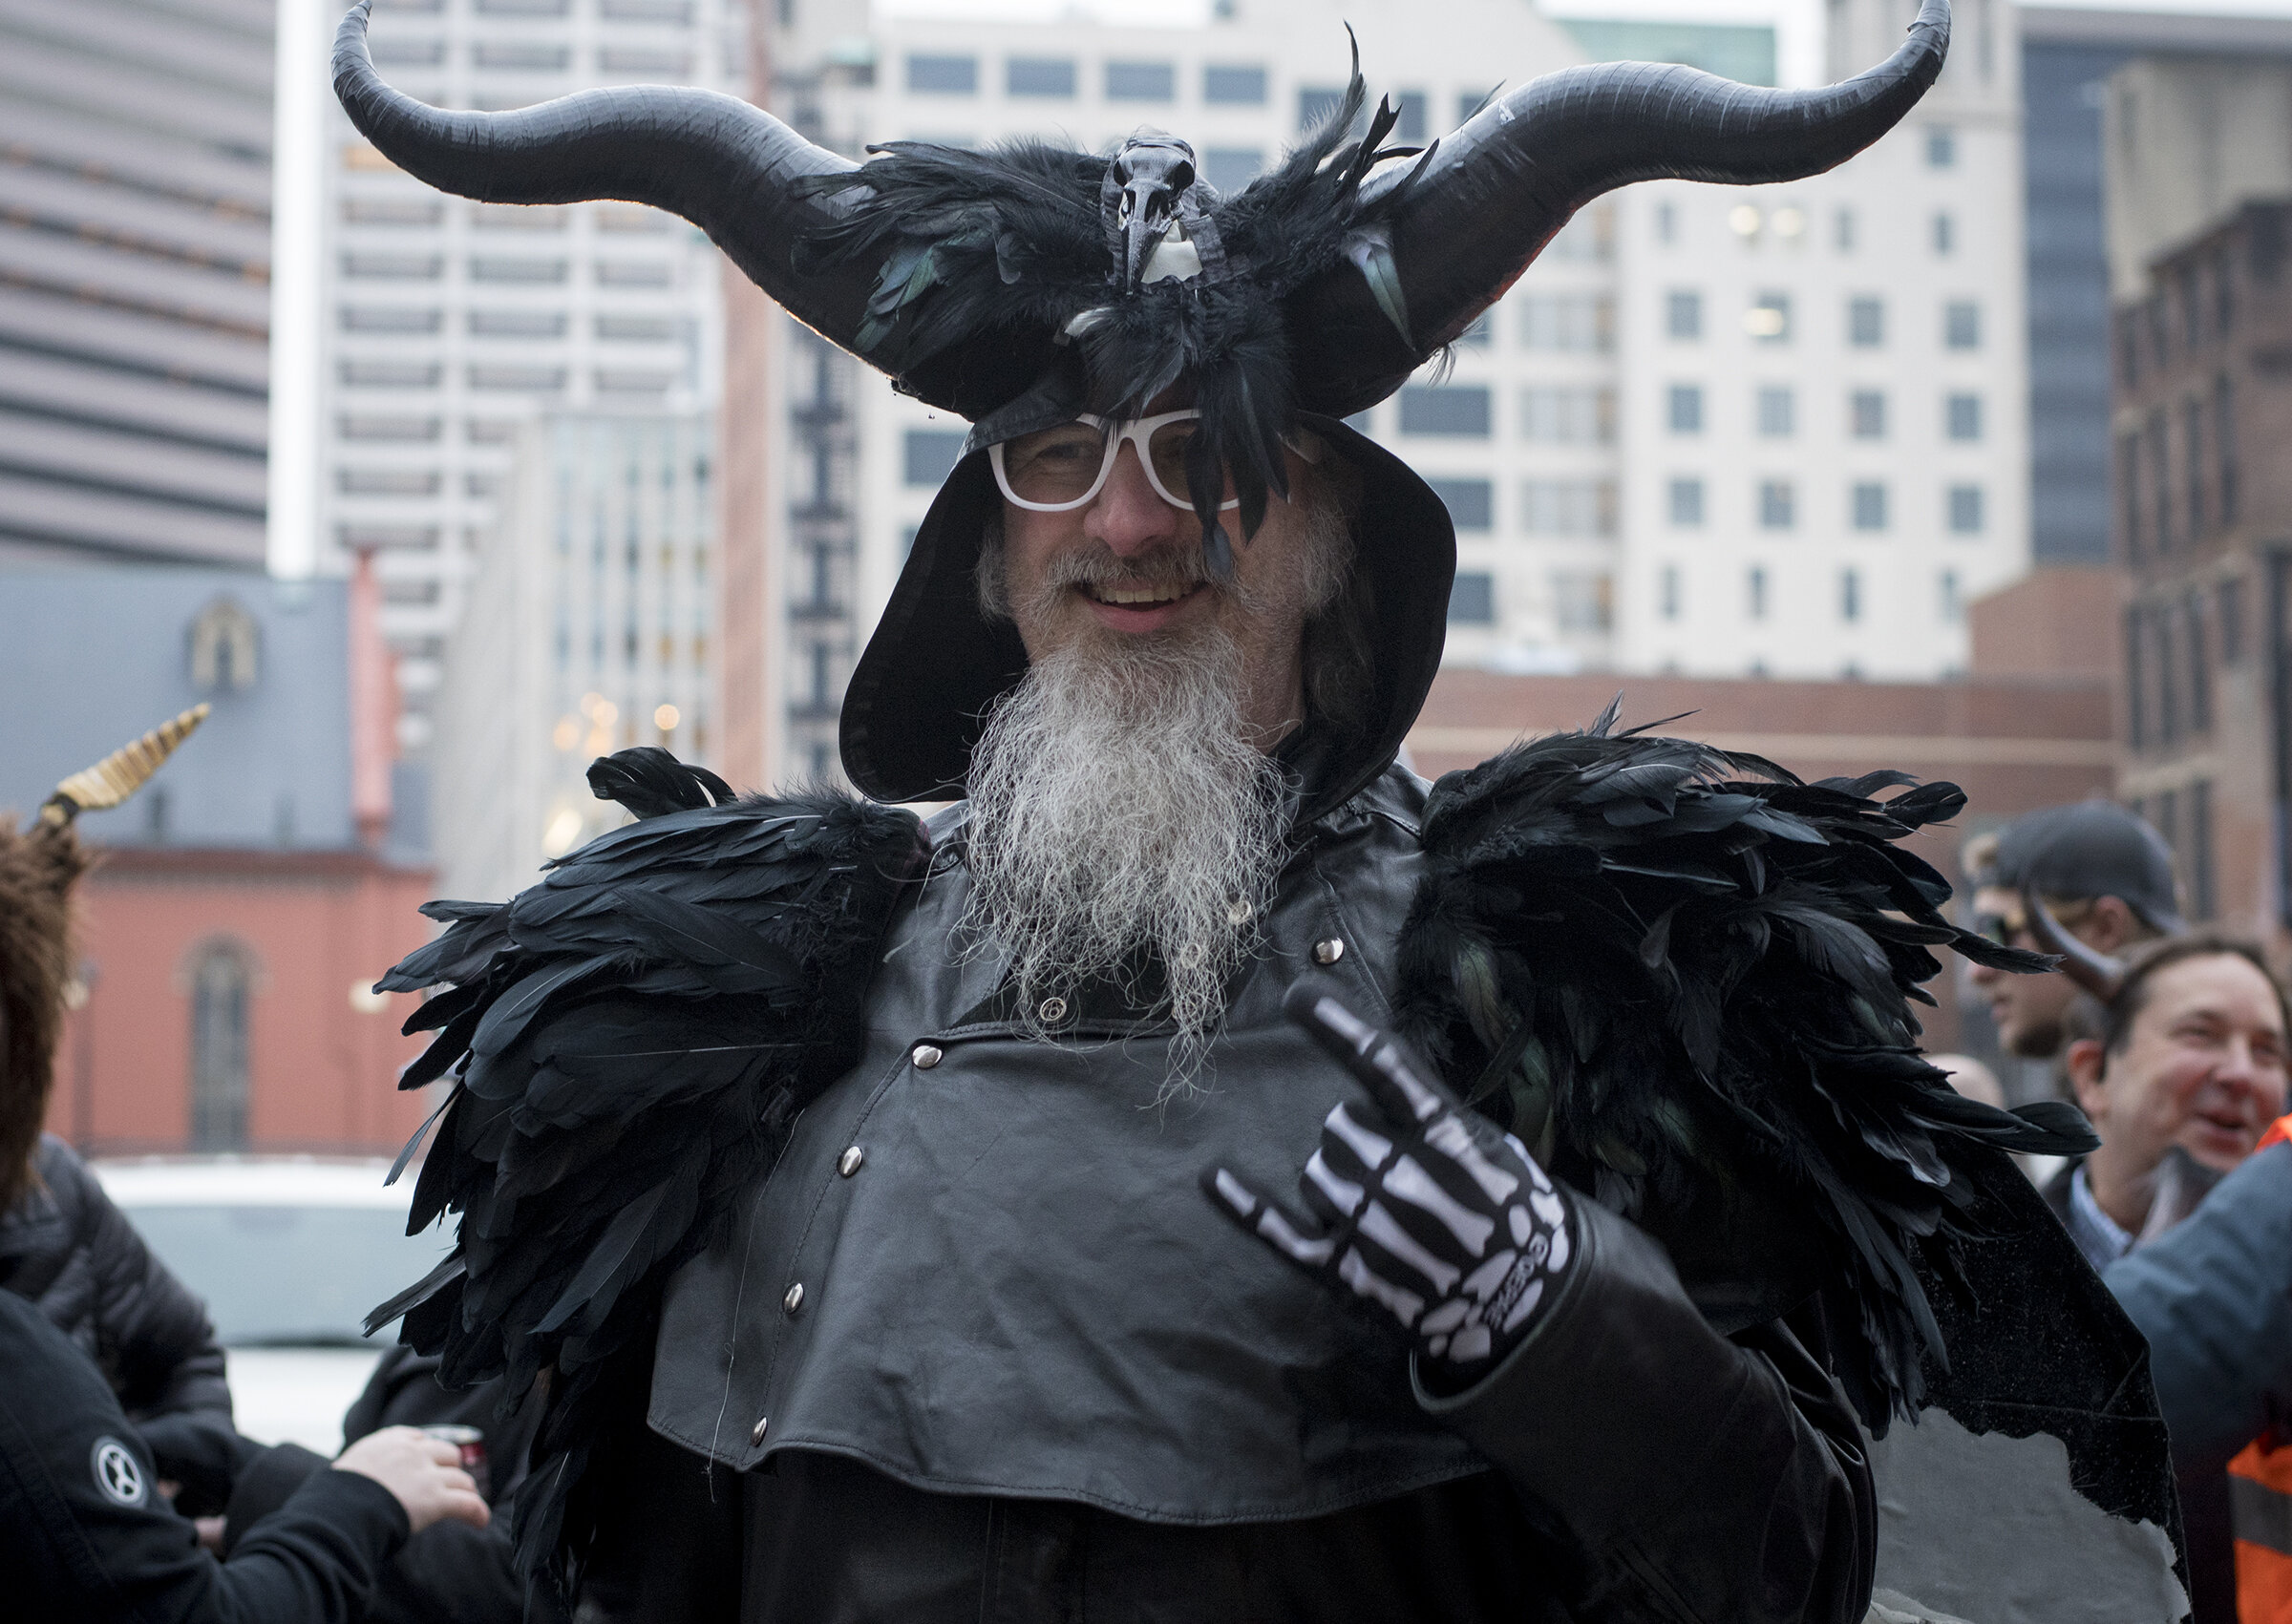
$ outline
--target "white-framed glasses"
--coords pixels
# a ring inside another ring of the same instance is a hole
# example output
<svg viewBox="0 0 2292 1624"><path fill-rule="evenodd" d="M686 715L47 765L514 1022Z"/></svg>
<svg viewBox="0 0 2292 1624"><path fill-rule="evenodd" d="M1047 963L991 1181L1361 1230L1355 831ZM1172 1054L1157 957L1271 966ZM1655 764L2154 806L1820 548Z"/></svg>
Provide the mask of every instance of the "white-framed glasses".
<svg viewBox="0 0 2292 1624"><path fill-rule="evenodd" d="M1187 495L1186 456L1199 427L1200 411L1190 409L1124 421L1082 413L1069 422L990 445L987 454L1003 496L1019 508L1040 512L1071 511L1087 505L1102 492L1123 444L1134 444L1152 489L1167 503L1190 511L1194 505ZM1221 512L1240 506L1228 478Z"/></svg>

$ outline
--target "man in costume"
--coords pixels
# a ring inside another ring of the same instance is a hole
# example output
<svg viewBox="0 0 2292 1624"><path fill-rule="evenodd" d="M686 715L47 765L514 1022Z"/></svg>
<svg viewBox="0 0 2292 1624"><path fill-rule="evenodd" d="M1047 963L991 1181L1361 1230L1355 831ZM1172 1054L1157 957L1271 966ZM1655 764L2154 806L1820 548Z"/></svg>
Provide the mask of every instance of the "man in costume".
<svg viewBox="0 0 2292 1624"><path fill-rule="evenodd" d="M509 904L434 904L449 930L384 982L445 990L415 1020L439 1037L405 1082L453 1078L412 1220L461 1213L457 1253L387 1306L453 1383L495 1375L546 1406L519 1534L595 1618L1859 1619L1872 1591L1876 1512L1860 1435L1942 1395L1952 1352L2000 1334L1961 1289L1966 1257L2050 1233L2005 1152L2085 1143L2067 1108L2015 1117L1961 1098L1916 1056L1909 1005L1942 944L2000 963L2040 964L1949 926L1940 879L1894 842L1963 799L1895 774L1807 786L1765 763L1597 724L1428 787L1393 764L1440 658L1454 536L1425 482L1341 420L1390 393L1494 302L1578 205L1635 178L1777 180L1832 167L1893 126L1940 70L1947 7L1930 0L1900 53L1866 76L1820 93L1766 93L1649 64L1574 70L1515 90L1428 152L1388 150L1359 75L1332 122L1244 192L1220 198L1176 137L1141 130L1110 158L1026 144L982 154L904 143L856 166L730 98L659 88L589 93L513 115L440 114L379 83L355 10L337 40L337 93L383 154L435 186L501 202L641 200L684 213L796 316L974 425L848 689L843 765L876 803L961 797L929 824L868 801L749 798L650 749L599 761L592 786L638 814ZM2089 1298L2048 1325L2092 1360L2074 1424L2155 1425L2127 1329L2090 1276ZM2070 1442L2104 1515L2173 1526L2161 1432ZM2010 1425L2051 1425L2050 1391L2018 1395Z"/></svg>

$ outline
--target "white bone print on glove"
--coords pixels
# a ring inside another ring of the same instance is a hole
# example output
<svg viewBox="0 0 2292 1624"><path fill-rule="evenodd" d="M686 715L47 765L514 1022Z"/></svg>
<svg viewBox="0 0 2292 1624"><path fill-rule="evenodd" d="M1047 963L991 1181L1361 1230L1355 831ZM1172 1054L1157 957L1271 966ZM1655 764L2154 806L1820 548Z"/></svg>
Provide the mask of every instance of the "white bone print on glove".
<svg viewBox="0 0 2292 1624"><path fill-rule="evenodd" d="M1421 1073L1391 1037L1357 1018L1332 997L1300 986L1285 999L1284 1009L1368 1088L1372 1106L1340 1102L1324 1120L1321 1141L1298 1182L1311 1219L1301 1219L1220 1167L1204 1173L1204 1191L1230 1216L1292 1262L1382 1305L1416 1338L1424 1355L1459 1371L1482 1366L1517 1344L1566 1269L1573 1252L1566 1202L1519 1143L1461 1105L1444 1086Z"/></svg>

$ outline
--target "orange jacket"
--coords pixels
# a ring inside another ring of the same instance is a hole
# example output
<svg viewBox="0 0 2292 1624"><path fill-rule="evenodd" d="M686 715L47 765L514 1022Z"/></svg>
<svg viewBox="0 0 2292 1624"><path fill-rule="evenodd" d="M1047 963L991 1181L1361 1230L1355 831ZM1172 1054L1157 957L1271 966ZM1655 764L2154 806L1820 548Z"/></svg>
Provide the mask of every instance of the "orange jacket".
<svg viewBox="0 0 2292 1624"><path fill-rule="evenodd" d="M2239 1624L2292 1624L2292 1439L2272 1426L2230 1462L2231 1520L2235 1535ZM2260 1149L2292 1138L2292 1114L2279 1119L2261 1139Z"/></svg>

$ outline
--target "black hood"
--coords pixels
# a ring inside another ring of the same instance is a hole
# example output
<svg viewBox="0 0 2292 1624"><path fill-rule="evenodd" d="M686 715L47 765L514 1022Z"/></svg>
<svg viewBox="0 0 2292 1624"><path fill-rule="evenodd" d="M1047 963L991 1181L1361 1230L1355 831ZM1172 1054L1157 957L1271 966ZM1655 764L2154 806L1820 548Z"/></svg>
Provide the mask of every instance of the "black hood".
<svg viewBox="0 0 2292 1624"><path fill-rule="evenodd" d="M861 791L887 801L957 798L965 794L970 756L989 707L1021 679L1029 662L1013 625L987 619L978 602L975 574L985 524L1002 501L984 448L966 453L942 488L916 537L910 555L848 686L841 713L840 749L846 773ZM1421 707L1439 665L1455 561L1454 530L1446 509L1426 482L1393 453L1335 419L1302 417L1361 478L1354 569L1369 613L1373 684L1361 726L1342 730L1308 716L1304 815L1308 817L1348 797L1392 761Z"/></svg>

